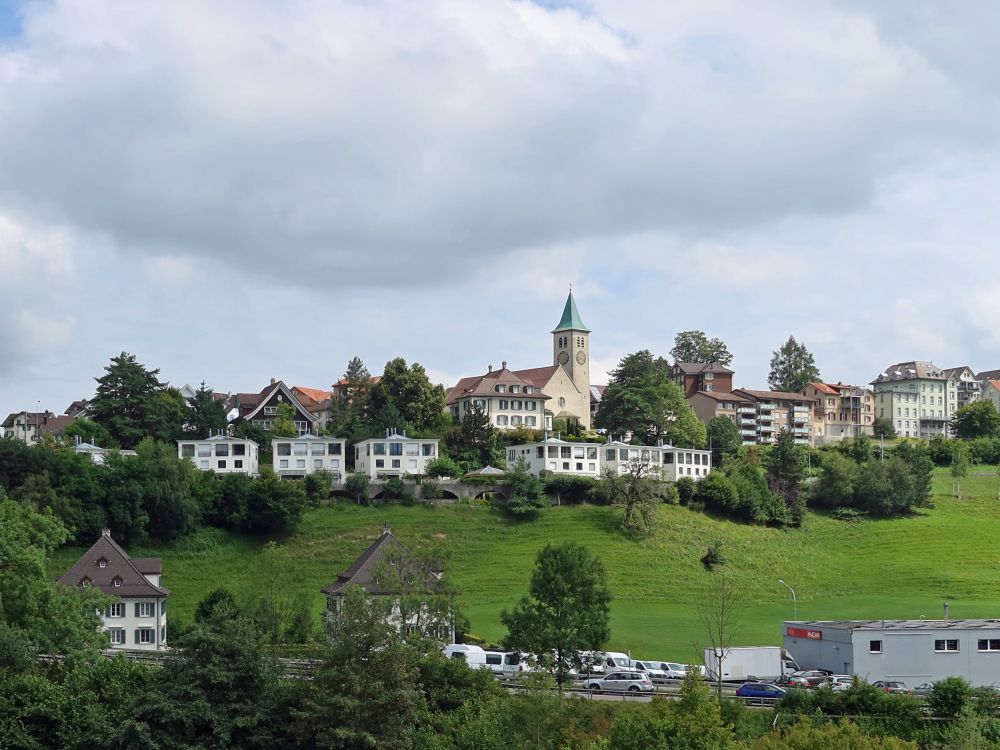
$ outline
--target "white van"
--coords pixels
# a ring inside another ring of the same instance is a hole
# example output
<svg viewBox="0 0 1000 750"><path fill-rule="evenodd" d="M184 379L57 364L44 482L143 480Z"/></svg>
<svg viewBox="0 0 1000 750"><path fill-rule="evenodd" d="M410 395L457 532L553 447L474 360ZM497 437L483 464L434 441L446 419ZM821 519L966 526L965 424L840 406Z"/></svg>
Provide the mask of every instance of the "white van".
<svg viewBox="0 0 1000 750"><path fill-rule="evenodd" d="M509 652L490 650L485 650L486 664L496 676L510 679L531 671L522 655L517 652Z"/></svg>
<svg viewBox="0 0 1000 750"><path fill-rule="evenodd" d="M445 658L459 660L463 661L472 668L491 668L487 662L485 650L481 647L469 644L449 644L443 650Z"/></svg>
<svg viewBox="0 0 1000 750"><path fill-rule="evenodd" d="M602 674L606 672L618 670L627 670L632 668L632 661L627 654L619 652L581 652L581 659L584 667L579 671L584 674Z"/></svg>

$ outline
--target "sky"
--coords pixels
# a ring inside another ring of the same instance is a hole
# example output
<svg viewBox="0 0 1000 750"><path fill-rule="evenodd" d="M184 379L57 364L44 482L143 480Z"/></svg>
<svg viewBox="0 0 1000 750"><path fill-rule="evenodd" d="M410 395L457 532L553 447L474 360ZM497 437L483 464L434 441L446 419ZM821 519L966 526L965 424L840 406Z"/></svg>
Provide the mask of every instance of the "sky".
<svg viewBox="0 0 1000 750"><path fill-rule="evenodd" d="M772 2L588 0L584 1L394 0L0 0L0 412L40 408L60 413L75 399L89 397L109 358L126 350L174 385L206 383L219 391L257 391L273 378L321 388L338 379L356 354L376 373L395 355L420 363L445 386L506 360L513 369L551 364L551 338L570 285L591 335L592 380L599 383L624 355L644 348L666 356L678 331L698 329L728 342L738 387L765 388L770 356L791 334L806 344L827 381L868 382L892 362L916 359L979 370L1000 368L1000 203L1000 48L994 43L1000 4L917 0Z"/></svg>

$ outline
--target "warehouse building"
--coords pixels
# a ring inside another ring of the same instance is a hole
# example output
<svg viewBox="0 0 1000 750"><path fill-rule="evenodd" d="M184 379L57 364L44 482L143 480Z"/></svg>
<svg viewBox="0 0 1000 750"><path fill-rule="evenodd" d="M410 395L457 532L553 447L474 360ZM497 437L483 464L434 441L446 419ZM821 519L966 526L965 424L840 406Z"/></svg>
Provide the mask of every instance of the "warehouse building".
<svg viewBox="0 0 1000 750"><path fill-rule="evenodd" d="M783 644L803 669L828 669L837 674L855 674L869 681L886 680L900 681L910 687L952 676L966 677L974 686L1000 685L1000 620L921 620L904 620L786 621L783 626Z"/></svg>

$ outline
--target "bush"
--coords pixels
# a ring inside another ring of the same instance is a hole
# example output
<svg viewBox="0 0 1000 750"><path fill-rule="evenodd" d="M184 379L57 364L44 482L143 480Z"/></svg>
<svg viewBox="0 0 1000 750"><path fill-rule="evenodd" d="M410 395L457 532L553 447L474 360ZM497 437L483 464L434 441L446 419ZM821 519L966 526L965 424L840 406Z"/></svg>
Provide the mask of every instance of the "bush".
<svg viewBox="0 0 1000 750"><path fill-rule="evenodd" d="M696 484L691 477L681 477L674 483L678 496L680 504L684 506L688 506L694 498L696 490Z"/></svg>
<svg viewBox="0 0 1000 750"><path fill-rule="evenodd" d="M442 492L438 483L435 479L426 477L420 484L420 498L427 503L431 503L442 498Z"/></svg>
<svg viewBox="0 0 1000 750"><path fill-rule="evenodd" d="M440 456L428 462L425 467L425 475L429 477L441 477L460 478L463 473L462 468L452 459L444 455Z"/></svg>
<svg viewBox="0 0 1000 750"><path fill-rule="evenodd" d="M370 501L370 482L369 478L366 474L358 473L351 473L347 478L345 484L345 489L355 500L359 504L367 505Z"/></svg>
<svg viewBox="0 0 1000 750"><path fill-rule="evenodd" d="M867 514L854 508L847 507L843 507L835 510L830 516L836 520L847 522L857 522L865 520L867 518Z"/></svg>
<svg viewBox="0 0 1000 750"><path fill-rule="evenodd" d="M557 474L552 474L544 480L545 492L556 499L557 504L567 503L572 504L579 504L589 500L591 492L598 480L588 477Z"/></svg>
<svg viewBox="0 0 1000 750"><path fill-rule="evenodd" d="M706 569L711 570L717 566L726 564L726 559L722 551L723 541L714 541L708 548L704 556L700 559Z"/></svg>
<svg viewBox="0 0 1000 750"><path fill-rule="evenodd" d="M935 683L931 692L927 699L928 706L935 716L946 718L954 718L958 716L973 695L973 689L970 683L964 678L955 676L946 678Z"/></svg>
<svg viewBox="0 0 1000 750"><path fill-rule="evenodd" d="M953 447L952 442L940 434L927 441L927 454L936 466L949 466L952 462Z"/></svg>
<svg viewBox="0 0 1000 750"><path fill-rule="evenodd" d="M385 481L381 495L383 500L402 500L407 493L407 489L403 480L398 477L393 477Z"/></svg>

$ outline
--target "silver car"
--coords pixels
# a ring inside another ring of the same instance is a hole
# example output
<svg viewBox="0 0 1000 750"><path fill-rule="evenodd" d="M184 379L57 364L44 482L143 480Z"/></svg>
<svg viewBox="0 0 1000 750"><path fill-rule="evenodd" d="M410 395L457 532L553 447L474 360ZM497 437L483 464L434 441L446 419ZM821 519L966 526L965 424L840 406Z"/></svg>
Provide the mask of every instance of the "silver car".
<svg viewBox="0 0 1000 750"><path fill-rule="evenodd" d="M652 682L649 677L639 672L629 671L617 671L600 678L587 679L583 684L584 689L596 691L600 690L624 692L648 692L653 690Z"/></svg>

